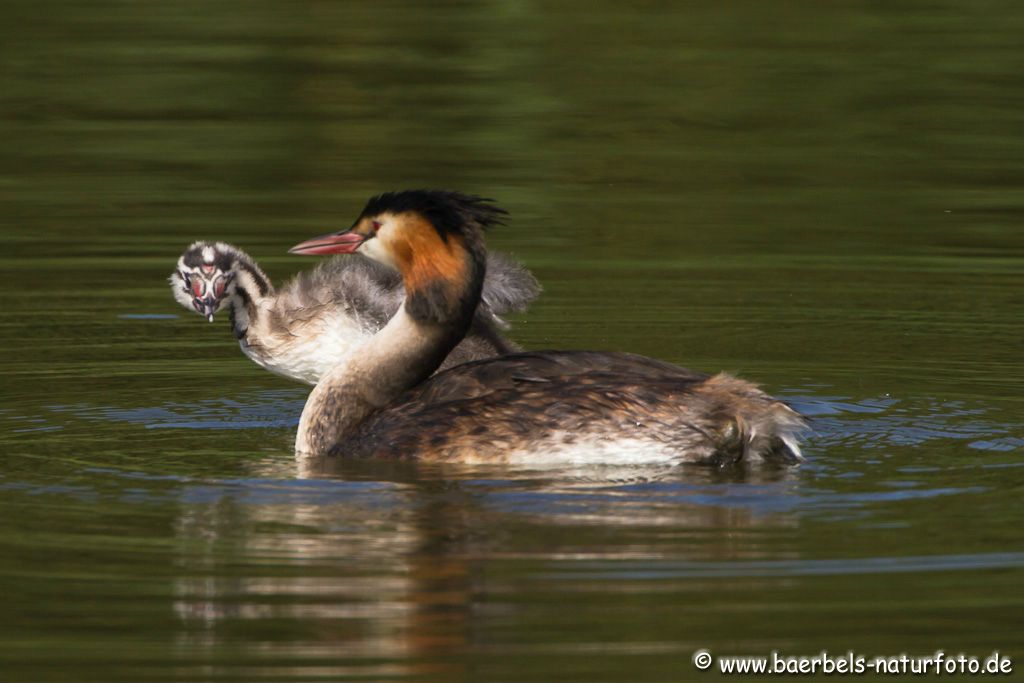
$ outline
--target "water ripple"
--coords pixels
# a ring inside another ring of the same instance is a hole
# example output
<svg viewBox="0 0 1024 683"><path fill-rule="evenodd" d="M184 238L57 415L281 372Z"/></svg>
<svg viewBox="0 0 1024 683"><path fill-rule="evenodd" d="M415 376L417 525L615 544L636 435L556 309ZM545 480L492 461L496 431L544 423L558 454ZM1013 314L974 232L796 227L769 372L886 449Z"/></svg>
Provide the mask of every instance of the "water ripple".
<svg viewBox="0 0 1024 683"><path fill-rule="evenodd" d="M534 578L546 580L654 580L694 578L819 576L875 574L969 570L1024 567L1024 552L1005 552L1001 553L989 553L829 559L783 560L766 560L731 562L702 562L645 560L641 562L623 561L572 561L573 571L556 571L536 574Z"/></svg>
<svg viewBox="0 0 1024 683"><path fill-rule="evenodd" d="M169 402L158 405L127 408L81 404L68 406L50 406L52 411L71 413L82 419L132 423L142 425L148 429L233 429L295 428L305 400L303 392L287 391L265 391L245 396L239 399L225 398L199 400L189 403Z"/></svg>
<svg viewBox="0 0 1024 683"><path fill-rule="evenodd" d="M984 416L990 411L986 406L970 405L963 401L920 397L900 399L889 396L862 399L834 396L787 396L787 401L810 418L813 434L809 439L816 448L839 445L875 449L897 446L918 446L942 440L968 440L967 447L979 450L1012 451L1024 446L1024 439L1015 434L1024 433L1022 425L991 420Z"/></svg>

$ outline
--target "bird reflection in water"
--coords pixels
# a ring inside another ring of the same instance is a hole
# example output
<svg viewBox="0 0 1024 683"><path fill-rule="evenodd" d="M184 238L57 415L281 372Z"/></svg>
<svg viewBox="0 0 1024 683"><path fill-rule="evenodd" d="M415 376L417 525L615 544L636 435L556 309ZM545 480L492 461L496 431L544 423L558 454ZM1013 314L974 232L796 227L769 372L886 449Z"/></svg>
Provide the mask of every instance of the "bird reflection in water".
<svg viewBox="0 0 1024 683"><path fill-rule="evenodd" d="M293 481L274 458L255 466L248 479L227 483L216 493L206 484L203 503L186 490L177 527L181 550L174 608L183 625L178 645L195 655L217 651L239 631L260 630L264 643L261 654L284 675L457 677L465 673L472 655L495 645L492 634L544 596L570 588L542 575L558 568L587 572L586 563L659 560L742 561L769 556L764 531L795 526L798 520L790 515L755 509L734 491L755 486L787 493L794 483L792 470L773 468L684 468L643 467L536 469L428 464L413 462L317 458L299 460ZM237 567L261 567L257 575L239 572ZM734 581L760 585L768 579L745 578ZM779 558L778 541L771 545L772 557Z"/></svg>

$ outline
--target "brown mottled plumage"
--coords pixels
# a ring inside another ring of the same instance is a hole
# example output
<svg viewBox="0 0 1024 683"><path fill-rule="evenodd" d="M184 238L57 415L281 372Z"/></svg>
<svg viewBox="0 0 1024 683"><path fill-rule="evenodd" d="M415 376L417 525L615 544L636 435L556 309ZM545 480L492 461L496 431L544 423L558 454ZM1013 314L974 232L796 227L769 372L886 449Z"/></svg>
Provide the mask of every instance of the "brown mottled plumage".
<svg viewBox="0 0 1024 683"><path fill-rule="evenodd" d="M756 456L796 463L796 458L784 441L769 430L773 421L799 426L799 417L791 409L763 393L753 385L725 374L710 376L636 354L577 351L546 351L518 353L463 365L434 376L366 419L337 452L348 455L409 457L422 452L439 461L500 461L531 443L539 450L586 444L597 437L611 442L627 433L630 439L647 440L687 455L686 460L732 462ZM444 426L444 430L432 429L431 424Z"/></svg>
<svg viewBox="0 0 1024 683"><path fill-rule="evenodd" d="M310 240L293 249L298 253L361 252L399 267L409 296L399 313L351 362L331 370L311 393L301 418L295 449L300 453L354 457L387 457L459 462L513 462L539 465L554 462L732 462L765 460L793 464L801 459L796 437L805 425L799 414L748 382L723 374L709 376L635 354L579 351L548 351L519 353L462 364L426 379L467 330L480 297L485 255L481 230L489 224L488 201L451 192L411 191L374 197L349 231ZM432 300L426 304L416 302L417 296ZM453 295L462 305L452 305Z"/></svg>

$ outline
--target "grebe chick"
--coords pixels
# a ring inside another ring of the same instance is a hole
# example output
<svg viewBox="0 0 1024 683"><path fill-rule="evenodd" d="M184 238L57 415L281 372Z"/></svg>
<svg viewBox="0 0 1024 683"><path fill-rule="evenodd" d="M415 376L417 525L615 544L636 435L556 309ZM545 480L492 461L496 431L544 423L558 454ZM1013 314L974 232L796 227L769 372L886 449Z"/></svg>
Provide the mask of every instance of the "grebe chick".
<svg viewBox="0 0 1024 683"><path fill-rule="evenodd" d="M401 306L404 295L400 274L391 268L359 255L332 258L299 275L278 290L250 256L238 248L222 242L197 241L183 253L169 279L174 296L181 305L213 321L215 313L227 308L233 330L244 354L263 367L284 377L315 385L326 371L342 362L350 351L379 331ZM513 259L492 253L488 261L488 277L484 284L483 303L477 311L467 337L448 356L443 367L519 350L517 346L501 334L509 326L499 316L525 309L541 290L533 275Z"/></svg>
<svg viewBox="0 0 1024 683"><path fill-rule="evenodd" d="M384 194L371 199L350 229L309 240L291 249L295 254L360 253L395 266L404 279L406 298L400 310L378 334L325 375L311 393L302 413L296 439L297 454L413 458L440 461L550 464L556 462L730 462L767 460L791 464L802 460L796 436L805 426L799 413L745 381L723 374L710 376L634 354L575 351L549 351L518 353L467 363L430 376L471 325L485 277L486 257L482 231L496 222L490 200L444 191L419 190Z"/></svg>

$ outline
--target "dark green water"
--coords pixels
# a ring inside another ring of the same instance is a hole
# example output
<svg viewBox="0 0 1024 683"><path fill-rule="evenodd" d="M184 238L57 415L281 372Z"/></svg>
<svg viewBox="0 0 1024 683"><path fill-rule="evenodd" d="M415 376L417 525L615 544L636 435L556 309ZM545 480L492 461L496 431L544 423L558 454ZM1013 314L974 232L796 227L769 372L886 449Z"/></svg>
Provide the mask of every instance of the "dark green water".
<svg viewBox="0 0 1024 683"><path fill-rule="evenodd" d="M0 263L3 285L0 421L0 679L5 681L690 680L696 648L720 654L859 652L868 655L1001 652L1024 658L1024 417L1024 6L1013 2L789 3L289 2L8 2L0 12ZM734 370L789 399L814 419L806 465L786 473L602 468L574 472L436 469L373 463L318 474L298 470L290 445L306 390L262 371L241 355L223 321L211 326L176 306L164 281L183 247L196 238L226 239L250 251L276 280L312 265L284 253L296 241L348 223L370 193L416 185L452 187L497 197L514 215L490 243L525 260L547 287L542 299L515 323L515 337L527 347L629 349L705 370Z"/></svg>

